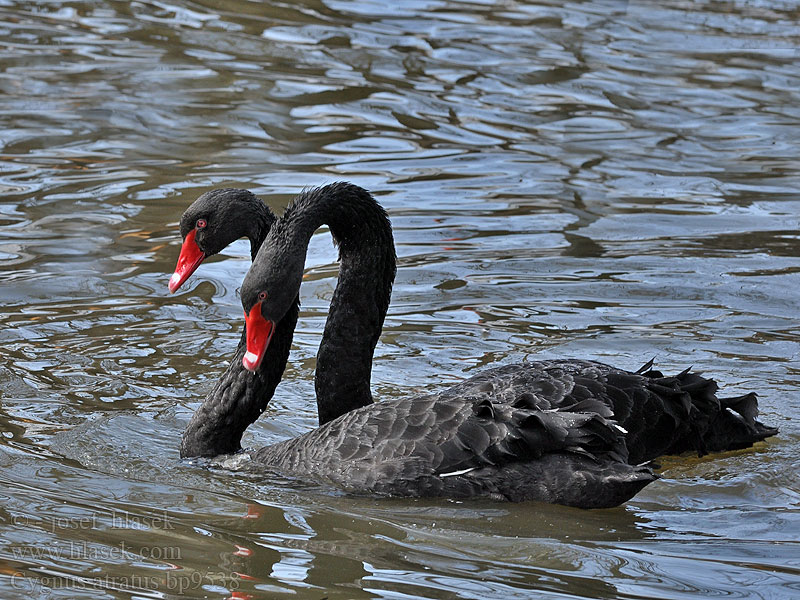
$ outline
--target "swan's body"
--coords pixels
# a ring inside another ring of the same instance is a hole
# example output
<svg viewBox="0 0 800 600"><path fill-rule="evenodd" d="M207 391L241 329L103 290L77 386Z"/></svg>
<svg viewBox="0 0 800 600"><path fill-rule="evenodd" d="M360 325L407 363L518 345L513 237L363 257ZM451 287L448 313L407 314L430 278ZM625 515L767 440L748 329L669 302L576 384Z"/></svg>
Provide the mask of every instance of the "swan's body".
<svg viewBox="0 0 800 600"><path fill-rule="evenodd" d="M461 498L480 497L513 501L534 500L586 507L609 507L625 501L656 478L649 468L629 465L624 433L613 421L561 397L561 406L551 406L546 396L518 393L519 379L564 381L565 369L603 372L610 369L601 364L548 362L506 366L490 370L441 393L407 400L395 399L351 411L332 422L303 435L256 451L252 458L290 476L327 481L352 492L395 495ZM603 412L609 413L608 407L597 405ZM548 369L557 374L550 378Z"/></svg>
<svg viewBox="0 0 800 600"><path fill-rule="evenodd" d="M351 492L406 496L479 497L513 501L534 500L591 508L615 506L625 501L657 477L643 464L663 454L741 448L776 432L726 411L725 403L746 412L754 407L753 395L722 401L716 399L714 382L689 372L668 378L650 369L639 375L590 361L558 360L523 363L490 369L440 393L416 398L389 400L355 410L307 434L258 450L252 455L255 460L289 476L327 481ZM724 430L729 435L721 447L716 435Z"/></svg>
<svg viewBox="0 0 800 600"><path fill-rule="evenodd" d="M337 418L302 436L254 452L254 460L288 475L325 480L352 492L415 496L480 497L513 500L536 500L586 507L614 506L628 499L656 476L643 464L660 455L691 450L701 452L746 447L777 432L755 421L756 403L754 394L728 400L718 400L714 381L688 372L667 378L645 366L637 374L582 360L534 361L491 369L437 394L352 407ZM248 342L246 354L239 350L229 371L244 362L253 375L237 374L246 392L210 393L200 411L218 422L189 436L225 435L226 422L250 396L261 396L272 348L300 287L308 240L321 224L330 224L343 252L372 258L375 275L366 281L343 268L331 308L339 316L330 328L347 330L340 339L377 338L376 301L391 287L395 254L386 250L392 235L382 210L367 192L349 184L336 184L302 193L272 227L242 285L241 296L246 315ZM364 372L365 354L342 353L341 348L328 357L331 367L341 364L344 373ZM334 306L344 282L348 296L358 302L357 307Z"/></svg>

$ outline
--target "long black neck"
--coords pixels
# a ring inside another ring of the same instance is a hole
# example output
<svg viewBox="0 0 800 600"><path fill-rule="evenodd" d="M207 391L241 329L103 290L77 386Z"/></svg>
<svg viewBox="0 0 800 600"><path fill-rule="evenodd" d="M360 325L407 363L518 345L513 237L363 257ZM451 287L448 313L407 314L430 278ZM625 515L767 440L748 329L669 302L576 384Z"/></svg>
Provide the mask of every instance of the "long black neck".
<svg viewBox="0 0 800 600"><path fill-rule="evenodd" d="M235 233L236 238L247 237L250 243L251 261L255 258L276 219L273 214L260 198L244 190L234 190L247 194L247 203L232 208L236 211L235 222L230 227ZM226 245L234 241L230 239Z"/></svg>
<svg viewBox="0 0 800 600"><path fill-rule="evenodd" d="M288 227L294 235L292 246L303 248L303 256L313 231L326 224L339 248L340 266L339 275L317 357L315 380L319 421L323 424L352 410L372 403L370 384L373 355L388 308L396 269L396 258L391 227L385 211L366 190L352 184L340 182L305 192L296 199L276 227Z"/></svg>
<svg viewBox="0 0 800 600"><path fill-rule="evenodd" d="M236 239L247 237L250 243L251 261L255 258L276 219L274 215L261 199L246 190L231 190L238 194L234 197L237 201L232 200L227 208L234 213L233 222L228 224L228 228ZM230 243L235 240L228 240L226 246Z"/></svg>
<svg viewBox="0 0 800 600"><path fill-rule="evenodd" d="M181 445L181 457L209 457L236 452L241 449L241 438L247 427L254 422L267 407L283 374L288 359L299 310L299 297L297 297L287 313L277 324L273 338L260 367L254 374L244 368L242 361L246 348L244 331L236 351L227 369L192 417L183 435ZM231 233L237 237L248 237L251 244L251 256L255 256L275 220L265 205L259 200L257 204L249 203L245 210L239 210L234 225L238 225L241 231Z"/></svg>
<svg viewBox="0 0 800 600"><path fill-rule="evenodd" d="M287 314L277 325L271 342L260 367L253 374L244 368L242 361L246 348L243 337L228 367L191 419L183 435L181 445L181 457L210 457L237 452L241 449L241 441L244 431L264 412L282 377L288 358L299 310L299 303L294 303Z"/></svg>

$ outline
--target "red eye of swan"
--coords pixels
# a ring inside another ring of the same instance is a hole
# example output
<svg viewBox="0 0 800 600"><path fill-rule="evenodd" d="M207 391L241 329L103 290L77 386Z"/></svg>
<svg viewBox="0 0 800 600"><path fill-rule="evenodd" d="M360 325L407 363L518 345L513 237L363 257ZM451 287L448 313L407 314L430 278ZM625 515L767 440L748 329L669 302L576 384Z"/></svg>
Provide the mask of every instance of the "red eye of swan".
<svg viewBox="0 0 800 600"><path fill-rule="evenodd" d="M206 219L202 219L202 218L197 220L196 224L196 228L198 229L202 229L206 228L207 224L207 223Z"/></svg>
<svg viewBox="0 0 800 600"><path fill-rule="evenodd" d="M258 297L259 301L263 301L266 300L267 296L267 294L265 291L261 291L258 295Z"/></svg>

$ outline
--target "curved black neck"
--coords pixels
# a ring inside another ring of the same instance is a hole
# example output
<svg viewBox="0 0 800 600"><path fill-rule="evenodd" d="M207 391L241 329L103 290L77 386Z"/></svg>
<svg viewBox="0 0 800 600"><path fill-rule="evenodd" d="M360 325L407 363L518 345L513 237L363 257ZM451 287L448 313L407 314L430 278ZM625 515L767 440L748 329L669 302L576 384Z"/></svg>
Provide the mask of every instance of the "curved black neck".
<svg viewBox="0 0 800 600"><path fill-rule="evenodd" d="M251 195L256 204L251 202L238 208L236 222L231 224L230 229L234 232L235 240L245 236L250 242L251 261L254 260L270 229L277 219L260 198Z"/></svg>
<svg viewBox="0 0 800 600"><path fill-rule="evenodd" d="M267 234L273 221L259 220L254 223L251 231L247 234L250 244L251 262L254 260Z"/></svg>
<svg viewBox="0 0 800 600"><path fill-rule="evenodd" d="M257 204L248 203L246 209L238 211L237 221L232 227L233 230L240 229L240 234L236 238L244 237L248 238L250 245L251 261L254 260L260 248L267 236L272 226L275 222L276 218L260 198L253 196Z"/></svg>
<svg viewBox="0 0 800 600"><path fill-rule="evenodd" d="M247 427L254 422L267 407L283 374L288 359L299 310L299 296L284 317L277 325L274 336L260 367L254 374L244 368L242 360L246 347L244 330L236 351L225 372L209 393L190 421L183 435L181 445L181 457L209 457L236 452L241 449L241 438ZM229 229L234 238L247 237L251 244L251 254L254 258L276 219L259 199L257 203L249 202L229 207L237 211L235 219L230 221ZM223 190L233 192L241 190Z"/></svg>
<svg viewBox="0 0 800 600"><path fill-rule="evenodd" d="M293 243L301 247L304 256L311 236L320 226L327 225L339 249L340 269L317 358L315 378L319 423L323 424L354 409L372 403L370 384L373 355L388 308L396 269L396 258L391 226L384 210L366 190L352 184L339 182L305 192L296 199L276 226L293 231Z"/></svg>
<svg viewBox="0 0 800 600"><path fill-rule="evenodd" d="M190 421L182 437L180 453L182 458L191 457L210 457L238 452L241 448L241 441L244 431L264 412L282 377L288 359L300 304L294 303L287 314L277 325L273 338L260 367L253 374L244 368L242 361L246 348L243 336L232 359L225 372L209 393Z"/></svg>

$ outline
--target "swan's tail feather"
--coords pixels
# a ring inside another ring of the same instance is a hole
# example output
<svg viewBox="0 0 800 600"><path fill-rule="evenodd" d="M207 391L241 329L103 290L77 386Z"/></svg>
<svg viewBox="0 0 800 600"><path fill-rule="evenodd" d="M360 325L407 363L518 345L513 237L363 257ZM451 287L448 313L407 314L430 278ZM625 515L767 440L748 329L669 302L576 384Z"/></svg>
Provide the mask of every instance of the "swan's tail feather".
<svg viewBox="0 0 800 600"><path fill-rule="evenodd" d="M728 408L736 412L746 421L750 423L754 423L759 412L758 409L757 395L753 392L741 396L726 398L721 398L720 402L723 407Z"/></svg>
<svg viewBox="0 0 800 600"><path fill-rule="evenodd" d="M720 451L740 449L750 447L755 443L778 433L778 429L764 425L756 419L758 415L757 395L752 392L741 396L719 399L722 409L712 423L706 436L706 446L709 451Z"/></svg>
<svg viewBox="0 0 800 600"><path fill-rule="evenodd" d="M652 369L652 361L639 370L641 374L651 379L651 383L663 388L669 388L673 394L679 392L688 422L688 430L673 445L668 453L679 453L693 449L700 457L708 453L746 448L751 446L755 443L778 433L776 428L766 426L757 420L758 410L757 396L753 392L740 396L728 398L718 398L716 394L718 387L716 382L688 369L675 376L665 376L661 373Z"/></svg>

